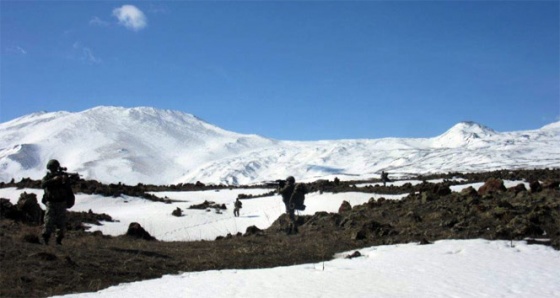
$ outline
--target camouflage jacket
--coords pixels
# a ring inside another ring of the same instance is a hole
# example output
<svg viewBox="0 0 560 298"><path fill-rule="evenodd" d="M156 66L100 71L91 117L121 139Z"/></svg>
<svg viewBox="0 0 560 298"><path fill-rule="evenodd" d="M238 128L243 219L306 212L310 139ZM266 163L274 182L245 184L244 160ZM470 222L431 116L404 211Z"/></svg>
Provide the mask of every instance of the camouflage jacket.
<svg viewBox="0 0 560 298"><path fill-rule="evenodd" d="M43 177L41 186L44 190L43 202L62 202L67 201L70 195L72 195L72 191L71 187L69 183L65 183L61 178L55 179L58 175L54 173L49 172Z"/></svg>
<svg viewBox="0 0 560 298"><path fill-rule="evenodd" d="M296 184L288 184L283 187L278 189L278 193L282 195L282 198L284 203L288 203L294 191L295 185Z"/></svg>

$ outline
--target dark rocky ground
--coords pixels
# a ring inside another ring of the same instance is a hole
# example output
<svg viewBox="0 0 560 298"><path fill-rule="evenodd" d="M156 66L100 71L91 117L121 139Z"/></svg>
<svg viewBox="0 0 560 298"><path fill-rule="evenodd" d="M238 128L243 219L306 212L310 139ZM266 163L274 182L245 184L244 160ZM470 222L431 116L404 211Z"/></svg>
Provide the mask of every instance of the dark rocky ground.
<svg viewBox="0 0 560 298"><path fill-rule="evenodd" d="M269 229L248 228L244 235L225 235L214 241L174 242L161 242L141 234L141 227L135 226L136 230L130 229L130 235L112 237L84 231L83 222L95 223L100 220L111 220L110 215L69 212L69 230L62 246L47 246L40 244L38 237L41 227L34 212L23 212L24 206L12 206L4 200L0 201L0 297L38 297L99 290L116 284L160 277L165 274L216 269L262 268L328 260L336 253L376 245L416 242L426 244L442 239L471 239L475 238L515 240L547 239L538 243L560 248L560 169L525 171L501 171L471 174L453 174L420 177L420 179L462 177L469 182L487 181L485 186L478 189L466 189L460 193L452 193L449 189L450 181L436 184L424 183L415 186L389 187L377 186L365 188L354 187L359 181L347 183L322 181L308 185L311 190L329 192L361 191L380 193L409 193L407 197L399 201L374 200L362 205L343 208L337 213L323 212L297 218L300 224L299 234L289 235L285 234L286 216L280 216ZM531 182L530 190L521 185L506 190L501 179L523 180ZM135 186L141 197L145 186ZM85 188L94 183L82 181ZM147 191L159 188L153 185ZM19 186L15 183L3 186ZM23 181L28 184L35 181Z"/></svg>

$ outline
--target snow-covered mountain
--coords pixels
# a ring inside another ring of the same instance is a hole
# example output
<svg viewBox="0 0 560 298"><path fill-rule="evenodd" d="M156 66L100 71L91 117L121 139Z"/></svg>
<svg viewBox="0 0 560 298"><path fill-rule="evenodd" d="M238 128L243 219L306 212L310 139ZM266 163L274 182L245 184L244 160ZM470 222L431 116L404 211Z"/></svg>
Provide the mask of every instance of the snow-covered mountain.
<svg viewBox="0 0 560 298"><path fill-rule="evenodd" d="M493 130L485 126L472 122L462 122L457 124L443 134L434 139L432 143L433 147L442 148L457 148L468 144L471 148L479 145L483 147L489 143L486 141L490 141L497 133Z"/></svg>
<svg viewBox="0 0 560 298"><path fill-rule="evenodd" d="M24 177L39 179L45 174L45 166L48 159L56 158L71 171L80 173L85 178L108 182L168 184L199 181L207 183L248 184L293 175L300 181L323 179L357 179L378 177L382 169L394 175L458 171L484 171L498 169L560 167L560 122L550 124L538 130L499 133L475 122L460 122L438 137L429 138L399 138L315 141L282 141L227 131L207 123L192 115L180 112L143 107L136 108L98 107L77 113L61 112L31 114L0 124L0 181L18 180Z"/></svg>

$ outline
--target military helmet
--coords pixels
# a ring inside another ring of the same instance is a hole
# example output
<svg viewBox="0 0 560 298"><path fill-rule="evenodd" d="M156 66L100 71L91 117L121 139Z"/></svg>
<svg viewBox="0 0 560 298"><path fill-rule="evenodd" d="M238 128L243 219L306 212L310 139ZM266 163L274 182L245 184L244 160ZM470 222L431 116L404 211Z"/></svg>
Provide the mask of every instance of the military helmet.
<svg viewBox="0 0 560 298"><path fill-rule="evenodd" d="M47 164L47 169L53 171L55 171L59 169L60 167L60 163L55 159L51 159Z"/></svg>
<svg viewBox="0 0 560 298"><path fill-rule="evenodd" d="M286 181L290 183L290 184L294 184L295 182L295 178L292 176L290 176L286 178Z"/></svg>

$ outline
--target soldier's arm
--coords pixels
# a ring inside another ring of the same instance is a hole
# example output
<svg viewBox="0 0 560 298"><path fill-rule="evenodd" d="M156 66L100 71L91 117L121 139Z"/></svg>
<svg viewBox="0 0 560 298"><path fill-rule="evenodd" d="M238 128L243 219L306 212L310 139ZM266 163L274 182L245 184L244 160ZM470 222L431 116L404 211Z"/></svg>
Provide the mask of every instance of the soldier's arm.
<svg viewBox="0 0 560 298"><path fill-rule="evenodd" d="M42 180L42 188L50 187L54 186L58 186L62 185L64 181L63 180L61 175L56 175L54 176L45 176Z"/></svg>
<svg viewBox="0 0 560 298"><path fill-rule="evenodd" d="M278 187L278 192L279 194L283 194L288 190L289 186L290 185L286 185L282 187Z"/></svg>

